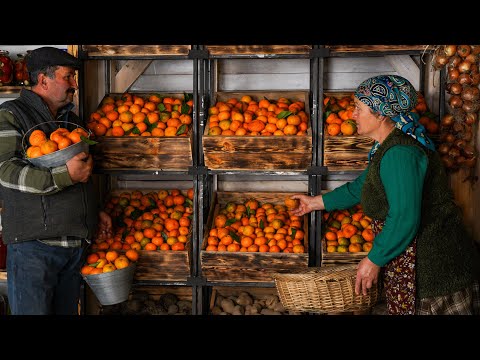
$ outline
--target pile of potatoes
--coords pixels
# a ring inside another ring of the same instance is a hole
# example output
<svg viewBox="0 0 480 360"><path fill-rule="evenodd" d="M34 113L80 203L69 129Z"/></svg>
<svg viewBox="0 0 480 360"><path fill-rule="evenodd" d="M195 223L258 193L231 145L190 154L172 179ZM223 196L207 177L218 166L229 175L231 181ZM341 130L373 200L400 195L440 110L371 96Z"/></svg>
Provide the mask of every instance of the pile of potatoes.
<svg viewBox="0 0 480 360"><path fill-rule="evenodd" d="M181 300L174 294L170 293L162 294L159 298L145 293L135 293L130 296L129 300L119 304L107 306L103 306L101 312L102 315L191 315L192 309L192 301Z"/></svg>
<svg viewBox="0 0 480 360"><path fill-rule="evenodd" d="M286 312L277 295L264 295L261 299L253 297L250 293L243 291L237 296L233 295L225 297L219 294L216 295L214 307L210 310L212 315L289 315L287 314L294 315L300 313Z"/></svg>

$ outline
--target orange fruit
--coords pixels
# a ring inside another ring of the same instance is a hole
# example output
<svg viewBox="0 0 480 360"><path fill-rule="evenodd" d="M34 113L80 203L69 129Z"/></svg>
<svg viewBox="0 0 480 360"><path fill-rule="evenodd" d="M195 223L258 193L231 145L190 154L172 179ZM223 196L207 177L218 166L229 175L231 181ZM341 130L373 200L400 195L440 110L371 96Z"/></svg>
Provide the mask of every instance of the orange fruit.
<svg viewBox="0 0 480 360"><path fill-rule="evenodd" d="M42 130L38 130L38 129L32 132L29 137L29 141L30 145L35 146L41 146L47 139L46 135Z"/></svg>

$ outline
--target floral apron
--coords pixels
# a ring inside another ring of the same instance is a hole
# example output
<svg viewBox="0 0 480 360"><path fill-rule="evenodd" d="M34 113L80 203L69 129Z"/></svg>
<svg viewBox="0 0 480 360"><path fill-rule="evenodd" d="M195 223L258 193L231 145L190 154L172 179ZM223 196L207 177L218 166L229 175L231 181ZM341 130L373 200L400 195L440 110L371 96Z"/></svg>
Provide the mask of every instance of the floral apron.
<svg viewBox="0 0 480 360"><path fill-rule="evenodd" d="M416 237L405 251L383 267L383 278L387 307L388 315L415 315L416 284L416 272L415 268L416 262ZM383 228L384 221L372 220L372 230L376 236Z"/></svg>

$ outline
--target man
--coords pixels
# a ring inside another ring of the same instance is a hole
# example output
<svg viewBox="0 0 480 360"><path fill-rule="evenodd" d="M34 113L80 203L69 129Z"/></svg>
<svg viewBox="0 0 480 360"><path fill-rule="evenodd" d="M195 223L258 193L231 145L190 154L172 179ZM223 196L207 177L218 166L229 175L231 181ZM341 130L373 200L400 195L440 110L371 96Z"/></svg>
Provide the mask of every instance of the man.
<svg viewBox="0 0 480 360"><path fill-rule="evenodd" d="M77 154L64 165L49 169L35 167L25 159L22 146L22 138L31 128L41 123L55 121L66 121L81 125L82 121L72 111L74 94L78 87L75 78L75 71L82 64L79 60L66 52L53 47L43 47L32 51L27 57L26 64L31 78L32 90L22 89L19 98L0 104L0 190L4 205L2 216L3 240L8 245L7 266L8 297L12 314L50 314L73 315L78 313L81 280L80 271L86 240L91 238L97 224L97 207L91 178L93 163L91 155L84 153ZM102 211L99 216L99 232L111 232L111 218ZM44 124L38 127L48 133L53 129Z"/></svg>

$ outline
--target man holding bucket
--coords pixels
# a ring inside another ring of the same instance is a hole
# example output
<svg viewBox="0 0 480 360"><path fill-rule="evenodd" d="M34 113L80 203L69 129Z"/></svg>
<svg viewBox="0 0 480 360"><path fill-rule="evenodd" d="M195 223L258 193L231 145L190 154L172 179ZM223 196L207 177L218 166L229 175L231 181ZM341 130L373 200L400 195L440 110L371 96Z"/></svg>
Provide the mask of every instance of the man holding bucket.
<svg viewBox="0 0 480 360"><path fill-rule="evenodd" d="M32 51L27 57L27 67L31 78L32 90L22 89L19 98L0 104L0 190L4 205L2 216L3 240L8 245L7 266L8 297L12 315L49 315L53 314L68 315L77 315L81 281L80 269L87 240L91 238L99 219L99 231L105 234L111 232L111 220L108 214L101 212L97 220L98 209L91 178L93 163L92 156L84 152L77 154L61 166L50 168L35 167L23 157L22 138L31 128L44 122L61 121L82 125L82 121L73 112L73 95L78 88L74 72L82 66L79 60L66 52L53 47L43 47Z"/></svg>

